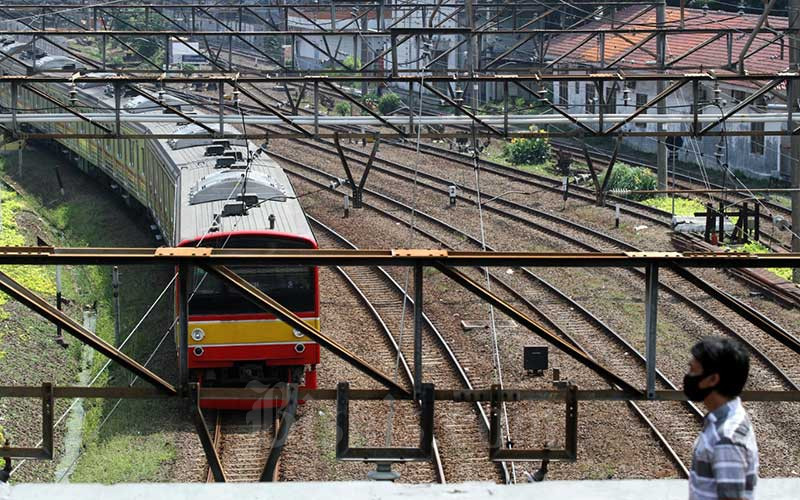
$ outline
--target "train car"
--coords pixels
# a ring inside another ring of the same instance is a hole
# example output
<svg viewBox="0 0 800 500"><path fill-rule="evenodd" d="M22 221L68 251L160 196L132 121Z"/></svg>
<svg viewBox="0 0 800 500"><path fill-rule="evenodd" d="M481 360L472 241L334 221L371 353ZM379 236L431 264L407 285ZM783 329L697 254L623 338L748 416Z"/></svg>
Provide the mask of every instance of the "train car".
<svg viewBox="0 0 800 500"><path fill-rule="evenodd" d="M122 100L123 113L135 114L143 121L121 123L124 132L182 134L188 136L176 139L60 139L56 140L84 171L104 174L112 185L148 209L167 245L236 248L317 248L314 236L286 173L268 155L253 155L258 147L247 141L219 141L190 135L205 131L176 117L175 123L145 122L147 114L163 115L163 109L149 110L141 98L126 92ZM319 344L252 304L218 279L197 268L190 280L188 359L191 378L206 387L266 387L282 382L295 382L312 389L317 387L316 370L320 360ZM233 266L233 270L309 323L319 329L319 284L317 267L279 266ZM47 87L61 103L73 103L77 110L87 112L114 108L114 96L103 86ZM278 401L230 400L202 400L206 408L249 410L256 406L273 406ZM23 110L52 110L53 105L35 93L20 88L17 107ZM36 123L36 129L45 132L96 131L90 123ZM9 59L0 63L0 70L7 74L25 74L30 70ZM0 107L11 107L10 88L0 88ZM169 95L165 99L190 114L191 106ZM239 209L243 195L254 202L244 210ZM181 344L176 331L176 348Z"/></svg>

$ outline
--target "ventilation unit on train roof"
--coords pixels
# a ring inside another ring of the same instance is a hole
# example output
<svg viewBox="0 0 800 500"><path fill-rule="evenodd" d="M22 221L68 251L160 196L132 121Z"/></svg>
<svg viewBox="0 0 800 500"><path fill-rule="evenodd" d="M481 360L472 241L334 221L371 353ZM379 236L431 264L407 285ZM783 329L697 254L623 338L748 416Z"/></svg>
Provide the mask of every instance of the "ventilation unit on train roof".
<svg viewBox="0 0 800 500"><path fill-rule="evenodd" d="M210 202L243 199L243 195L256 197L260 201L286 201L286 195L278 182L268 175L258 172L248 172L246 186L246 193L242 193L242 189L245 187L244 172L228 170L211 174L201 179L196 186L192 187L189 192L189 205L195 205Z"/></svg>
<svg viewBox="0 0 800 500"><path fill-rule="evenodd" d="M196 124L187 124L176 129L174 133L177 135L183 135L187 137L169 139L167 142L173 150L177 150L199 146L224 145L226 150L233 146L246 146L246 141L242 139L215 139L204 137L190 137L193 135L199 135L208 134L208 131ZM223 128L224 133L229 134L238 134L238 130L229 125L225 125Z"/></svg>

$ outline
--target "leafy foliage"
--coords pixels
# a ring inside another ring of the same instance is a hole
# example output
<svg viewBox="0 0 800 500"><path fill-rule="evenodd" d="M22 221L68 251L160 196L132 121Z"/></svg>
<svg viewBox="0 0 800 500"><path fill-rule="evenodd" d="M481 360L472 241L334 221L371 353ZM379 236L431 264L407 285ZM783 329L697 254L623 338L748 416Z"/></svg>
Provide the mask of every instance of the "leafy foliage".
<svg viewBox="0 0 800 500"><path fill-rule="evenodd" d="M652 172L647 169L639 167L635 167L622 163L617 162L614 166L608 185L609 190L651 190L656 189L657 183L657 178ZM624 197L635 200L642 200L648 196L644 194L629 194Z"/></svg>
<svg viewBox="0 0 800 500"><path fill-rule="evenodd" d="M335 114L342 116L349 116L352 109L350 103L344 101L340 101L335 105L334 110Z"/></svg>
<svg viewBox="0 0 800 500"><path fill-rule="evenodd" d="M349 70L354 71L361 67L361 60L353 57L352 55L348 55L341 63L349 69Z"/></svg>
<svg viewBox="0 0 800 500"><path fill-rule="evenodd" d="M743 252L754 253L770 253L769 248L760 243L755 241L751 241L741 246L738 250ZM791 281L792 279L792 268L767 268L768 271L786 280Z"/></svg>
<svg viewBox="0 0 800 500"><path fill-rule="evenodd" d="M369 108L374 109L377 107L379 98L375 92L370 92L364 95L362 99L362 103Z"/></svg>
<svg viewBox="0 0 800 500"><path fill-rule="evenodd" d="M546 137L534 137L532 138L515 138L505 145L503 155L509 162L515 165L534 164L542 163L548 159L551 153L551 149L549 141Z"/></svg>
<svg viewBox="0 0 800 500"><path fill-rule="evenodd" d="M402 106L402 101L398 95L394 93L390 92L383 95L379 98L377 102L377 106L381 114L385 115L394 112Z"/></svg>
<svg viewBox="0 0 800 500"><path fill-rule="evenodd" d="M677 197L675 200L675 214L681 216L693 216L697 212L701 212L705 211L705 206L700 202L695 199L689 198L683 198ZM643 200L643 203L649 206L657 208L667 212L672 212L672 198L663 196Z"/></svg>

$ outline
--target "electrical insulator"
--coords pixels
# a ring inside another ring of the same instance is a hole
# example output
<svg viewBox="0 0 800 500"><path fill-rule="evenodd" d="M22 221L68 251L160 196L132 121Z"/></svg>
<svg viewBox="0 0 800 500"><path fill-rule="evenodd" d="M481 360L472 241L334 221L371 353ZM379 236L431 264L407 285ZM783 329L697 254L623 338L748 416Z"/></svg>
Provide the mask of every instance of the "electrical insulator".
<svg viewBox="0 0 800 500"><path fill-rule="evenodd" d="M456 86L456 88L454 92L455 97L454 100L455 102L461 104L463 101L463 97L464 91L459 87L461 86Z"/></svg>
<svg viewBox="0 0 800 500"><path fill-rule="evenodd" d="M714 155L718 162L720 162L722 157L724 156L723 147L724 146L720 143L716 144L716 149Z"/></svg>
<svg viewBox="0 0 800 500"><path fill-rule="evenodd" d="M715 81L715 85L713 90L714 98L714 103L718 106L722 104L721 95L721 91L719 87L719 83Z"/></svg>
<svg viewBox="0 0 800 500"><path fill-rule="evenodd" d="M76 105L77 101L77 90L75 85L73 81L70 87L69 94L69 100L71 105Z"/></svg>

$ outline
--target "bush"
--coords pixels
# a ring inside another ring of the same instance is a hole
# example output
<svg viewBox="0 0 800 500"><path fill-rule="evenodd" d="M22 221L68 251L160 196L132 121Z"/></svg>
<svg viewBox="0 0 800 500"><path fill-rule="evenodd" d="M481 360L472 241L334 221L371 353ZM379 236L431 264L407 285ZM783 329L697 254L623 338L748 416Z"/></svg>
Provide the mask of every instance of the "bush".
<svg viewBox="0 0 800 500"><path fill-rule="evenodd" d="M361 67L361 60L354 58L351 54L342 61L342 64L350 70L354 71Z"/></svg>
<svg viewBox="0 0 800 500"><path fill-rule="evenodd" d="M374 92L370 92L363 96L362 103L369 108L373 109L377 108L378 98L377 94L373 91Z"/></svg>
<svg viewBox="0 0 800 500"><path fill-rule="evenodd" d="M542 163L548 159L551 153L551 149L548 139L544 137L536 137L532 138L515 138L504 146L503 156L511 163L515 165L530 164L538 164Z"/></svg>
<svg viewBox="0 0 800 500"><path fill-rule="evenodd" d="M340 116L347 116L351 115L351 106L349 102L343 101L339 101L334 107L334 113Z"/></svg>
<svg viewBox="0 0 800 500"><path fill-rule="evenodd" d="M608 190L654 190L657 186L657 177L650 170L639 167L635 167L622 163L616 163L612 171L612 175L608 185ZM623 196L629 199L636 200L643 200L649 196L646 194L631 194ZM604 172L600 181L603 182L605 174Z"/></svg>
<svg viewBox="0 0 800 500"><path fill-rule="evenodd" d="M386 115L391 113L399 109L402 105L402 101L398 95L390 92L383 95L378 99L377 104L378 109L382 115Z"/></svg>

